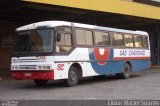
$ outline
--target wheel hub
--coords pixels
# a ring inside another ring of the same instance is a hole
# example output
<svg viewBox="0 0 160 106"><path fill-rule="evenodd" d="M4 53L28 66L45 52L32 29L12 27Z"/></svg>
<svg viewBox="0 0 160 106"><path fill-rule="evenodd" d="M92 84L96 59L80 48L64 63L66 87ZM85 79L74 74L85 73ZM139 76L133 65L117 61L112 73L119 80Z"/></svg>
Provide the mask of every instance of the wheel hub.
<svg viewBox="0 0 160 106"><path fill-rule="evenodd" d="M76 74L75 72L71 72L71 76L70 77L72 81L75 81L77 79Z"/></svg>

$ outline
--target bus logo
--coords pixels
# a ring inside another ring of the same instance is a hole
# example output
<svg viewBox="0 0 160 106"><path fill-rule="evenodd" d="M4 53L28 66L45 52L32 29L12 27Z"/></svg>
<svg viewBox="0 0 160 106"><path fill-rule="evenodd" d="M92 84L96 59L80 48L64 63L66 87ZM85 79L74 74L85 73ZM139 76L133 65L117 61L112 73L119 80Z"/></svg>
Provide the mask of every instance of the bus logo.
<svg viewBox="0 0 160 106"><path fill-rule="evenodd" d="M114 52L113 54L113 49L111 48L95 48L93 49L89 49L89 57L90 61L92 61L91 63L92 67L96 73L100 74L104 74L109 73L109 70L112 70L113 67L110 66L113 66L113 62L108 62L113 60Z"/></svg>
<svg viewBox="0 0 160 106"><path fill-rule="evenodd" d="M94 48L94 54L95 58L98 62L99 65L105 65L108 59L109 59L109 55L110 53L108 48L105 49L101 48L103 49L99 48Z"/></svg>
<svg viewBox="0 0 160 106"><path fill-rule="evenodd" d="M57 66L57 70L60 71L64 70L64 64L58 64Z"/></svg>

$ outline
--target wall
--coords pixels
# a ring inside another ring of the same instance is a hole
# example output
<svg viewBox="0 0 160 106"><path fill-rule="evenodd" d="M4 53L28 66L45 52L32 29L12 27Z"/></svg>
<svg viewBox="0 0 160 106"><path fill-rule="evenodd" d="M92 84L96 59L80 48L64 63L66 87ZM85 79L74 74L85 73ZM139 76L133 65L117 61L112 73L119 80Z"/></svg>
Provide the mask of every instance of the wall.
<svg viewBox="0 0 160 106"><path fill-rule="evenodd" d="M16 25L12 23L1 23L0 26L1 31L0 32L0 74L8 74L10 71L10 64L11 52L12 48L10 47L2 47L2 40L5 36L6 37L8 38L13 36L15 28L16 28Z"/></svg>

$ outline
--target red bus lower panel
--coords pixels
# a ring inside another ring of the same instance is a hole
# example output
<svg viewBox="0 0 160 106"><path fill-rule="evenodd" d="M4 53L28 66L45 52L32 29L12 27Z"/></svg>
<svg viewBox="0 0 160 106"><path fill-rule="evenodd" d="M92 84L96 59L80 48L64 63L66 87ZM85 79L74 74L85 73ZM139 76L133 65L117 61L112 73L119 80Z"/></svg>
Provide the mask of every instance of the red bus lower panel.
<svg viewBox="0 0 160 106"><path fill-rule="evenodd" d="M21 72L23 71L18 71L12 72L12 75L13 79L42 79L53 80L54 78L54 70L50 71L37 71L39 72L31 71L25 71Z"/></svg>

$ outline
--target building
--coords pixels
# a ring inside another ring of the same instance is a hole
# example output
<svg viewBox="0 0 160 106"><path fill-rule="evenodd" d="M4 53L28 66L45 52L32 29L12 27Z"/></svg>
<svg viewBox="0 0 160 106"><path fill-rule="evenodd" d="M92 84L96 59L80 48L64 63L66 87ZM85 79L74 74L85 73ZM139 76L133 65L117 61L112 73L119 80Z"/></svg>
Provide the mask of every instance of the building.
<svg viewBox="0 0 160 106"><path fill-rule="evenodd" d="M119 28L134 30L143 30L148 32L150 36L151 46L151 59L153 65L160 65L160 0L100 0L102 1L94 0L0 0L0 29L1 27L0 36L0 60L1 58L0 65L0 75L5 74L10 72L10 58L12 49L13 41L13 36L15 33L15 28L27 24L40 21L49 20L62 20L82 23L91 24L102 26L112 27Z"/></svg>

